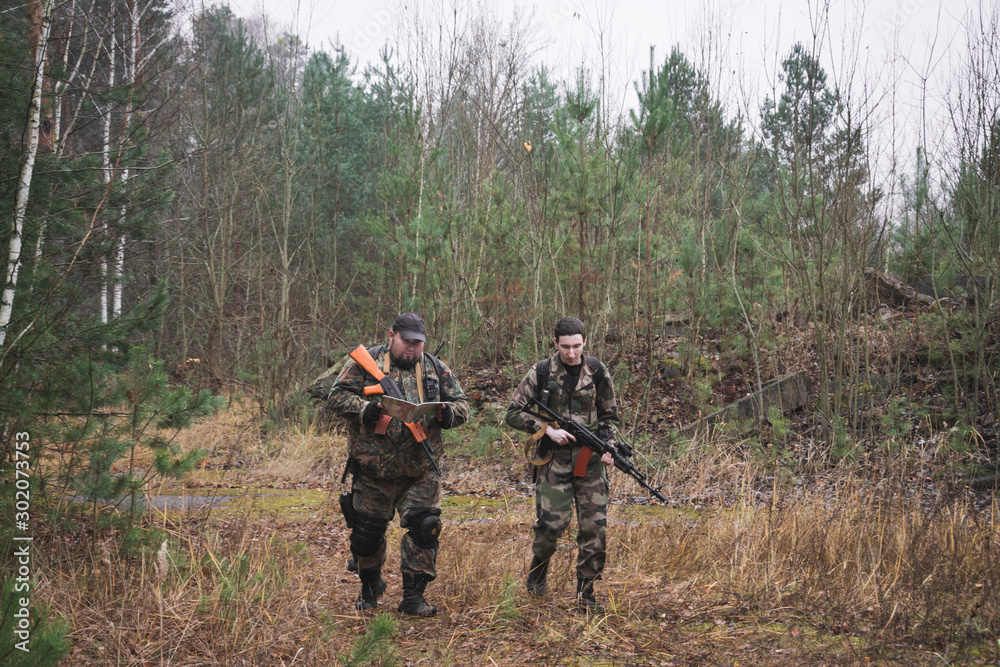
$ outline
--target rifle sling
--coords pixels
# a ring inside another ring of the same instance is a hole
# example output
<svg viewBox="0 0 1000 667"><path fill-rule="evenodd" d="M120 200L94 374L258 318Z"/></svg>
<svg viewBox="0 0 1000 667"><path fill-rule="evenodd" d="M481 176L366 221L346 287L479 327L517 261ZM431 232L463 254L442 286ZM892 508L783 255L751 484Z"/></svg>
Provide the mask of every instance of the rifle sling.
<svg viewBox="0 0 1000 667"><path fill-rule="evenodd" d="M425 397L423 377L422 368L423 364L418 360L415 367L415 373L419 403L425 403Z"/></svg>
<svg viewBox="0 0 1000 667"><path fill-rule="evenodd" d="M389 424L391 420L391 416L383 413L375 429L375 433L379 435L385 435ZM385 349L383 357L383 373L388 376L391 364L389 351Z"/></svg>
<svg viewBox="0 0 1000 667"><path fill-rule="evenodd" d="M544 465L550 462L553 454L551 449L546 457L537 459L532 458L532 454L535 450L536 445L544 435L548 426L558 427L556 422L542 422L541 428L532 435L526 442L524 448L524 454L529 463L535 466Z"/></svg>
<svg viewBox="0 0 1000 667"><path fill-rule="evenodd" d="M406 425L410 430L417 442L420 443L428 438L422 424L418 422L407 422ZM416 378L418 394L418 402L423 403L425 399L423 385L422 368L422 364L419 360L415 367ZM386 357L390 356L386 353Z"/></svg>

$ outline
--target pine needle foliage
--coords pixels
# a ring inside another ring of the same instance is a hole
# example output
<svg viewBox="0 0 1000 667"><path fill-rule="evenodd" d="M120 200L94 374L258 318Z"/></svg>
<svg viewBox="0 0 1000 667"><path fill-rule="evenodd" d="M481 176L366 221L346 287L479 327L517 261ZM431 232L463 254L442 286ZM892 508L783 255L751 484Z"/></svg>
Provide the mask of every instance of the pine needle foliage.
<svg viewBox="0 0 1000 667"><path fill-rule="evenodd" d="M379 665L383 667L389 667L398 664L395 648L390 643L392 636L396 632L397 622L390 614L382 612L376 615L366 631L354 644L350 653L340 656L345 667L360 667L368 665Z"/></svg>

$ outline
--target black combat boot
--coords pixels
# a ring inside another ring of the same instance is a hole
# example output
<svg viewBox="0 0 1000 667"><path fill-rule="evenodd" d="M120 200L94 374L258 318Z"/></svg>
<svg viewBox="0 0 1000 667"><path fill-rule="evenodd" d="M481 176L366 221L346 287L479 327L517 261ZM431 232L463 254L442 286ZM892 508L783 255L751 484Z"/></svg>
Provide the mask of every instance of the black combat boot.
<svg viewBox="0 0 1000 667"><path fill-rule="evenodd" d="M544 596L546 591L546 582L549 563L548 559L543 560L537 556L533 556L526 580L526 584L529 594L539 597Z"/></svg>
<svg viewBox="0 0 1000 667"><path fill-rule="evenodd" d="M386 581L382 578L380 569L360 571L359 576L361 580L361 592L355 602L355 608L359 610L373 609L377 606L379 597L383 594L387 586Z"/></svg>
<svg viewBox="0 0 1000 667"><path fill-rule="evenodd" d="M597 603L594 593L594 579L578 577L577 593L578 609L589 614L599 614L604 612L604 608Z"/></svg>
<svg viewBox="0 0 1000 667"><path fill-rule="evenodd" d="M437 610L424 599L423 594L427 585L431 580L427 575L421 574L412 575L404 573L402 577L403 581L403 598L396 611L409 615L426 617L435 615Z"/></svg>

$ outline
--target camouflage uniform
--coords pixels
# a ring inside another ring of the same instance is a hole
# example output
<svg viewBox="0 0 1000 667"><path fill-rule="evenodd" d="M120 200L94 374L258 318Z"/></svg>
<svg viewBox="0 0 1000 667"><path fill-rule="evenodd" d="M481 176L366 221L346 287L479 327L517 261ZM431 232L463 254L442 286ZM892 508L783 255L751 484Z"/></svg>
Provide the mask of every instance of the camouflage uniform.
<svg viewBox="0 0 1000 667"><path fill-rule="evenodd" d="M574 469L582 448L574 443L559 447L543 436L541 443L547 441L553 455L551 461L536 470L536 521L534 525L533 553L538 561L547 562L556 550L558 538L569 525L575 502L578 522L577 578L590 581L599 578L605 564L607 507L609 490L607 472L598 455L591 454L584 477L574 477ZM612 383L605 366L599 362L603 377L598 387L594 383L595 372L585 358L575 387L571 396L564 387L571 386L572 380L557 354L549 360L548 388L550 392L548 407L562 416L574 419L607 439L619 420ZM506 415L508 425L529 433L535 433L541 426L537 419L521 411L537 394L538 376L536 363L514 391Z"/></svg>
<svg viewBox="0 0 1000 667"><path fill-rule="evenodd" d="M348 424L349 466L353 476L352 488L355 523L351 539L352 552L356 558L359 572L380 570L386 559L385 530L397 511L400 516L400 526L408 531L401 540L401 571L404 576L419 576L427 582L436 578L437 534L430 536L422 532L421 526L438 520L441 512L441 492L440 483L424 453L405 424L395 418L390 421L385 435L376 435L374 426L366 426L361 418L370 400L363 394L363 387L378 383L355 360L348 360L328 393L327 406L336 414L346 419ZM441 401L453 403L454 426L462 425L469 417L469 404L455 376L445 364L425 353L421 362L424 385L424 402ZM420 403L415 370L405 370L392 366L387 375L394 380L408 401ZM433 417L425 417L423 426L437 463L443 452L441 428ZM383 368L383 356L389 353L387 344L369 350L379 367Z"/></svg>

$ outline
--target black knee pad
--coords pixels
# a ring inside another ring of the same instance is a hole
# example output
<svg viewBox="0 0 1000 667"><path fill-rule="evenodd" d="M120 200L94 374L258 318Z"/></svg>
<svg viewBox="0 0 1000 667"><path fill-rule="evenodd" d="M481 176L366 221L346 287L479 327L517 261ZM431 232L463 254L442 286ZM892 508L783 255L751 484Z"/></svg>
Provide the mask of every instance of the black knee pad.
<svg viewBox="0 0 1000 667"><path fill-rule="evenodd" d="M432 549L437 547L442 525L440 518L437 514L426 513L418 515L409 522L408 533L415 544L419 547L425 549Z"/></svg>
<svg viewBox="0 0 1000 667"><path fill-rule="evenodd" d="M356 514L350 540L350 546L352 553L359 557L371 556L377 553L383 541L388 522L380 519L362 514Z"/></svg>

